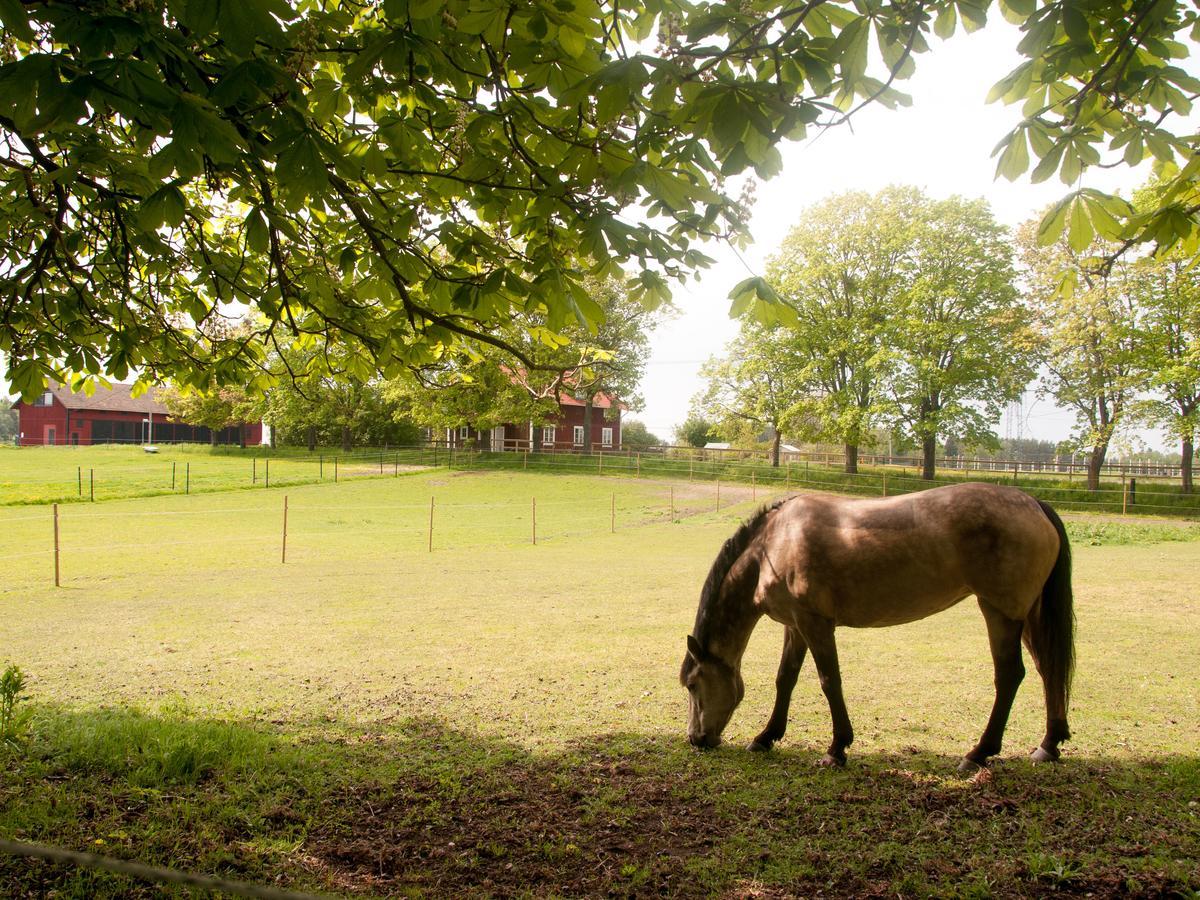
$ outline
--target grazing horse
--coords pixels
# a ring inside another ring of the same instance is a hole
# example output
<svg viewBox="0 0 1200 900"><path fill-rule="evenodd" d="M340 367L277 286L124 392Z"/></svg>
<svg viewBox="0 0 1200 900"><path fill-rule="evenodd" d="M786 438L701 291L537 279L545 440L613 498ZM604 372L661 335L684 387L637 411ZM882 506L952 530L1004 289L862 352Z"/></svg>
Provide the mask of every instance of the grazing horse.
<svg viewBox="0 0 1200 900"><path fill-rule="evenodd" d="M821 765L843 765L854 735L843 697L835 638L836 626L879 627L915 622L975 595L984 617L995 670L995 703L981 739L961 762L960 771L972 772L998 753L1014 697L1025 672L1021 648L1023 639L1044 682L1047 723L1045 738L1031 756L1037 763L1059 759L1059 744L1070 737L1066 713L1074 656L1070 549L1062 521L1050 506L1010 487L974 483L954 485L884 499L854 499L814 495L793 496L759 511L724 544L707 578L679 677L689 693L688 740L697 747L714 748L744 692L740 663L752 631L764 613L787 628L772 715L749 749L764 752L785 734L791 694L807 651L811 651L832 716L833 738Z"/></svg>

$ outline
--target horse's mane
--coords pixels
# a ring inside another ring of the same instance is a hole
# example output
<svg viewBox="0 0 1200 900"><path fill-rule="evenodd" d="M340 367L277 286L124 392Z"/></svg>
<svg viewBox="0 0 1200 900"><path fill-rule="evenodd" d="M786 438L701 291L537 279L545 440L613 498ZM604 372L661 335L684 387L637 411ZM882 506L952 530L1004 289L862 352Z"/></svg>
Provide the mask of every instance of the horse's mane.
<svg viewBox="0 0 1200 900"><path fill-rule="evenodd" d="M747 519L729 539L725 542L713 563L702 590L693 633L697 640L704 644L704 630L719 600L722 585L737 559L743 554L770 514L781 506L784 500L780 500L768 506L761 507L751 518Z"/></svg>

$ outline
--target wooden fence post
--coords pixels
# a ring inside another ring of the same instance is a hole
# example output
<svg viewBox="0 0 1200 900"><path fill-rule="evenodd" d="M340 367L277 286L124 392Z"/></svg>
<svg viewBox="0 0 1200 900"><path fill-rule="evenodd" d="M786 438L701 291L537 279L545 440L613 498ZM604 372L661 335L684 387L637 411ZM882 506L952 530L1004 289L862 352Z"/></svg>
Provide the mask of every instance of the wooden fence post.
<svg viewBox="0 0 1200 900"><path fill-rule="evenodd" d="M886 497L888 496L887 473L885 472L882 477L882 496Z"/></svg>
<svg viewBox="0 0 1200 900"><path fill-rule="evenodd" d="M286 564L287 536L288 508L288 497L284 494L283 503L283 515L282 538L281 564Z"/></svg>
<svg viewBox="0 0 1200 900"><path fill-rule="evenodd" d="M636 458L636 477L640 477L640 452L638 452Z"/></svg>
<svg viewBox="0 0 1200 900"><path fill-rule="evenodd" d="M339 457L335 456L334 461L334 478L336 484L338 481L338 458Z"/></svg>
<svg viewBox="0 0 1200 900"><path fill-rule="evenodd" d="M323 455L319 455L319 479L323 481Z"/></svg>
<svg viewBox="0 0 1200 900"><path fill-rule="evenodd" d="M269 488L269 467L270 459L268 458L265 463L265 479L264 483L266 488Z"/></svg>
<svg viewBox="0 0 1200 900"><path fill-rule="evenodd" d="M433 543L434 506L434 497L431 495L429 516L428 535L428 552L432 553Z"/></svg>
<svg viewBox="0 0 1200 900"><path fill-rule="evenodd" d="M753 470L751 474L752 486L752 502L756 502L756 474Z"/></svg>
<svg viewBox="0 0 1200 900"><path fill-rule="evenodd" d="M185 463L185 494L190 494L190 461Z"/></svg>
<svg viewBox="0 0 1200 900"><path fill-rule="evenodd" d="M176 462L172 461L171 491L174 492L176 485Z"/></svg>
<svg viewBox="0 0 1200 900"><path fill-rule="evenodd" d="M94 503L94 469L89 468L89 485L90 501Z"/></svg>
<svg viewBox="0 0 1200 900"><path fill-rule="evenodd" d="M674 495L673 486L671 486L670 491L670 521L673 523L675 520L675 516Z"/></svg>
<svg viewBox="0 0 1200 900"><path fill-rule="evenodd" d="M54 548L54 582L56 587L60 587L60 552L58 503L53 503L53 526Z"/></svg>
<svg viewBox="0 0 1200 900"><path fill-rule="evenodd" d="M1128 495L1126 483L1126 476L1124 472L1122 472L1122 515L1126 514L1127 512Z"/></svg>

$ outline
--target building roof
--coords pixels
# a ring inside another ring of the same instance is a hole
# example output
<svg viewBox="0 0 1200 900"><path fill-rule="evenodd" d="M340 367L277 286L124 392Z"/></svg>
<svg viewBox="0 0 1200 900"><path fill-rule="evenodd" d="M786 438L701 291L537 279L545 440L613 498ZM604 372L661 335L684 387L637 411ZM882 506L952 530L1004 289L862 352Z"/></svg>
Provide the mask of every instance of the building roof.
<svg viewBox="0 0 1200 900"><path fill-rule="evenodd" d="M66 408L73 410L113 411L146 414L154 413L166 416L168 412L167 407L156 399L156 388L152 386L137 399L132 396L132 384L115 383L109 389L99 385L91 397L81 392L74 392L64 386L51 383L48 389Z"/></svg>
<svg viewBox="0 0 1200 900"><path fill-rule="evenodd" d="M623 410L628 408L625 404L614 401L611 397L602 393L596 395L593 400L593 408L600 409L618 408ZM558 398L560 405L564 407L584 407L586 404L584 400L565 393L561 393Z"/></svg>

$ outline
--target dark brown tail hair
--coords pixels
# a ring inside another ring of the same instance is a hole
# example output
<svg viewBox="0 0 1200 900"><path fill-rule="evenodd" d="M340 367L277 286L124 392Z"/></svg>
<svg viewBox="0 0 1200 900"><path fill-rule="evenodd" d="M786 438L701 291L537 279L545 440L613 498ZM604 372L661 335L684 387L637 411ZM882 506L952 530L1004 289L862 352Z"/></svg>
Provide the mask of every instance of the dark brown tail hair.
<svg viewBox="0 0 1200 900"><path fill-rule="evenodd" d="M1030 617L1028 628L1029 639L1041 673L1051 691L1060 691L1068 702L1075 663L1074 641L1075 619L1071 578L1071 553L1068 537L1062 520L1051 506L1044 502L1038 501L1044 513L1056 529L1060 542L1058 557L1052 570L1043 587L1039 613Z"/></svg>

